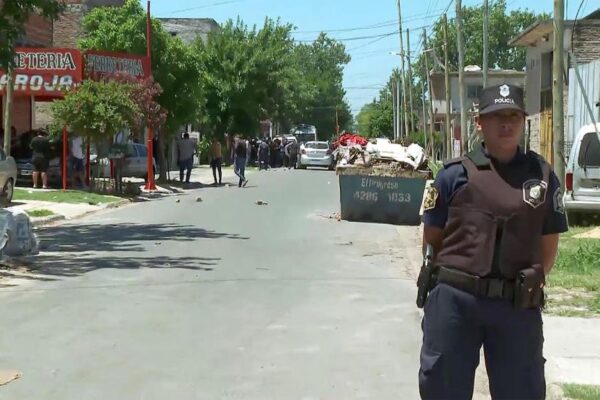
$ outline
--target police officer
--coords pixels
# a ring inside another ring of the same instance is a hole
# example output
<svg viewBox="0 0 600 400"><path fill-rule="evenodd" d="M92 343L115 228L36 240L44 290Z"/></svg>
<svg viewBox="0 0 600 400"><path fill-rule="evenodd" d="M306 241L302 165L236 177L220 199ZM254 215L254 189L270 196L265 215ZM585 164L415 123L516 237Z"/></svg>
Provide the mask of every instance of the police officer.
<svg viewBox="0 0 600 400"><path fill-rule="evenodd" d="M523 152L520 146L524 130L525 114L522 89L506 84L485 88L480 94L477 127L484 141L466 156L446 162L425 197L424 226L424 242L433 246L435 265L434 285L424 305L423 334L419 375L420 394L423 399L471 399L473 393L475 372L480 360L480 350L483 345L492 399L545 399L545 384L541 311L545 278L553 266L557 251L559 234L568 230L559 182L551 167L536 152Z"/></svg>

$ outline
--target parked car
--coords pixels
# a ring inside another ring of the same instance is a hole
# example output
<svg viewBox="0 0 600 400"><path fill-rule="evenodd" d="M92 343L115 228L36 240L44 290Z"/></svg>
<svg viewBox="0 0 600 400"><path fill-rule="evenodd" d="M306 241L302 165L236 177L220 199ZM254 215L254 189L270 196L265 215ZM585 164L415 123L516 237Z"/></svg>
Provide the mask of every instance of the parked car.
<svg viewBox="0 0 600 400"><path fill-rule="evenodd" d="M14 144L14 146L11 150L11 154L13 155L16 162L17 169L17 173L20 182L26 182L31 180L33 168L32 161L32 151L30 147L31 140L37 135L38 130L30 130L19 135L19 142ZM62 140L50 139L51 151L48 170L47 169L48 181L55 184L61 182L62 173L61 168L61 164Z"/></svg>
<svg viewBox="0 0 600 400"><path fill-rule="evenodd" d="M136 143L128 143L123 165L122 176L126 177L147 178L147 148L145 145ZM93 171L93 175L99 177L110 177L110 160L107 158L102 158L98 159L96 155L92 155L90 158L91 167ZM153 170L156 171L157 169L155 161L153 161Z"/></svg>
<svg viewBox="0 0 600 400"><path fill-rule="evenodd" d="M582 216L593 213L600 213L600 142L594 125L590 124L581 128L577 134L573 143L566 168L565 184L564 205L569 216L569 222L575 224L579 223ZM597 129L600 130L600 123L597 123Z"/></svg>
<svg viewBox="0 0 600 400"><path fill-rule="evenodd" d="M334 158L331 153L329 143L324 141L310 141L300 146L300 156L298 159L298 168L304 169L310 166L326 167L331 170L334 169Z"/></svg>
<svg viewBox="0 0 600 400"><path fill-rule="evenodd" d="M17 166L13 157L9 156L0 148L0 187L2 188L0 192L0 203L4 208L11 204L14 192L14 186L17 180Z"/></svg>

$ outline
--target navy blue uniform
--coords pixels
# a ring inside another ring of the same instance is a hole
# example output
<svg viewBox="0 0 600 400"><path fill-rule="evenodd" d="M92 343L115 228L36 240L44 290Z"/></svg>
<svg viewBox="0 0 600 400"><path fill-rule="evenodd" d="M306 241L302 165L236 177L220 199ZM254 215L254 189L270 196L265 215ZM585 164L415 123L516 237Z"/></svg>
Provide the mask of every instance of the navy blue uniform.
<svg viewBox="0 0 600 400"><path fill-rule="evenodd" d="M542 354L543 338L541 310L537 308L527 309L516 309L510 301L476 296L445 284L438 284L430 293L424 308L425 316L422 323L424 335L419 376L420 391L422 399L472 399L475 371L480 359L480 351L483 346L490 385L490 391L493 399L545 399L544 359ZM437 190L438 196L434 206L424 212L424 225L444 229L448 218L449 205L457 191L468 182L468 175L462 163L452 163L438 173L433 185ZM563 233L568 229L562 201L560 186L556 176L552 171L549 181L542 235ZM502 169L518 168L529 157L520 151L510 163L503 165L493 162L498 172L502 174Z"/></svg>

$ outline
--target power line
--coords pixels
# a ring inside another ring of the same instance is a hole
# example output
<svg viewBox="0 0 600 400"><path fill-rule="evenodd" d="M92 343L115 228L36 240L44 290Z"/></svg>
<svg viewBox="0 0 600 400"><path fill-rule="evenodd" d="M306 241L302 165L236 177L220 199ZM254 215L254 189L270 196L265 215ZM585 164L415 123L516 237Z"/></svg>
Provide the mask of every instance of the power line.
<svg viewBox="0 0 600 400"><path fill-rule="evenodd" d="M397 31L393 31L395 32L390 32L388 33L375 35L358 37L342 38L335 38L335 40L340 42L349 41L363 40L377 38L387 37L398 34L397 33ZM315 41L316 40L296 40L297 42L304 43L311 43Z"/></svg>
<svg viewBox="0 0 600 400"><path fill-rule="evenodd" d="M226 0L224 1L217 2L215 3L202 5L184 9L175 10L168 13L167 15L177 14L178 13L182 13L195 10L207 8L217 6L230 4L242 2L246 0Z"/></svg>

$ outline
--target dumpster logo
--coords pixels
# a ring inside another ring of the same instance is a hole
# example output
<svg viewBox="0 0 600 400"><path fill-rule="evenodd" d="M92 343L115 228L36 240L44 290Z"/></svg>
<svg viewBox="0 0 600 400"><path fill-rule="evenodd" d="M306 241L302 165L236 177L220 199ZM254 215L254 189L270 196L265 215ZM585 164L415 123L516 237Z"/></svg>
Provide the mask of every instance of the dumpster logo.
<svg viewBox="0 0 600 400"><path fill-rule="evenodd" d="M430 210L435 208L439 194L437 190L434 186L431 186L426 189L424 200L424 204L423 205L424 211Z"/></svg>
<svg viewBox="0 0 600 400"><path fill-rule="evenodd" d="M547 183L540 180L534 179L526 181L523 185L523 196L524 202L534 208L536 208L545 203L546 197L547 187Z"/></svg>

